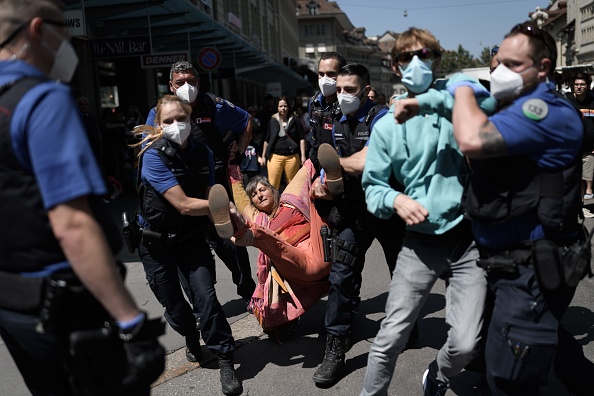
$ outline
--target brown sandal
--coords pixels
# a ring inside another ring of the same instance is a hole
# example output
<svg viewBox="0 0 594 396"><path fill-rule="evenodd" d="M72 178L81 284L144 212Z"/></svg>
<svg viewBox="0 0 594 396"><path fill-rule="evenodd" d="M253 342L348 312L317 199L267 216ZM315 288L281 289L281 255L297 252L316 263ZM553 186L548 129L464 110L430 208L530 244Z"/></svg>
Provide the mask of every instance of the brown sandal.
<svg viewBox="0 0 594 396"><path fill-rule="evenodd" d="M229 210L229 197L225 188L221 184L217 184L211 187L208 198L209 208L217 234L222 238L229 239L233 236L233 225L231 221Z"/></svg>
<svg viewBox="0 0 594 396"><path fill-rule="evenodd" d="M324 143L319 146L318 152L318 156L321 168L323 168L326 176L325 179L325 183L330 193L334 196L340 196L344 193L344 188L342 176L342 171L339 157L335 149L331 145Z"/></svg>

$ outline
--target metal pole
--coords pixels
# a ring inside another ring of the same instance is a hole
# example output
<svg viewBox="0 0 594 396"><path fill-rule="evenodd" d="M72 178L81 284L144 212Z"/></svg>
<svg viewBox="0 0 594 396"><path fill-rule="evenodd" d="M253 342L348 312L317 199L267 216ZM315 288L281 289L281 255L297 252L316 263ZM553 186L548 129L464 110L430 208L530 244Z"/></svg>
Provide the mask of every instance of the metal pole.
<svg viewBox="0 0 594 396"><path fill-rule="evenodd" d="M150 7L148 1L147 4L147 13L148 25L149 37L150 53L153 54L152 32L151 26L150 11Z"/></svg>

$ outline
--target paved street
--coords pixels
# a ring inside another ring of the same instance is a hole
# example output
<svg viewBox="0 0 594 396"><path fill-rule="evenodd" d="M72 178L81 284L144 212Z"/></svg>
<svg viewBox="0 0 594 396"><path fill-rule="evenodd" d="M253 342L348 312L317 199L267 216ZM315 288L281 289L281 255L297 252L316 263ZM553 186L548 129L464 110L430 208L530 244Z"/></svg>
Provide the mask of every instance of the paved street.
<svg viewBox="0 0 594 396"><path fill-rule="evenodd" d="M322 360L325 343L323 323L325 299L305 314L295 332L282 334L280 338L281 345L272 337L262 333L260 326L251 315L247 315L242 301L236 294L228 271L217 258L217 293L232 326L234 336L240 346L235 355L237 372L243 381L244 395L261 396L294 395L299 396L328 395L358 395L362 384L369 348L381 322L389 281L388 271L379 244L374 244L368 253L361 293L362 302L354 326L355 344L347 354L347 370L345 376L333 387L326 389L317 388L310 379ZM421 336L415 348L405 351L399 358L389 395L421 395L421 376L446 338L444 282L440 280L435 286L421 316L419 323ZM153 388L153 395L221 395L216 359L206 359L202 366L185 361L183 339L169 328L162 340L168 351L168 369ZM594 360L594 279L585 279L581 284L565 319L568 328L585 347L586 356ZM121 254L120 258L126 262L129 270L127 282L140 306L154 316L161 315L163 310L147 287L142 267L135 255ZM0 384L0 395L20 396L28 393L3 344L0 344L0 370L2 377ZM473 372L463 372L453 383L448 395L490 395L481 375ZM133 209L129 197L120 197L112 204L114 216L123 208ZM564 396L567 392L555 381L544 390L544 396ZM257 253L255 249L249 249L253 266ZM594 220L588 219L588 227L594 226Z"/></svg>

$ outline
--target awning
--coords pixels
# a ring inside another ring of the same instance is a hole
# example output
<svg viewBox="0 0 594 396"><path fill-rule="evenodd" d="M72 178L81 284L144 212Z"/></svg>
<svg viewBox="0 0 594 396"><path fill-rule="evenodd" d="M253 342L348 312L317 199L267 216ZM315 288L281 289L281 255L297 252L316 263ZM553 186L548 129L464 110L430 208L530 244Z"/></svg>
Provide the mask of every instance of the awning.
<svg viewBox="0 0 594 396"><path fill-rule="evenodd" d="M294 89L307 89L311 84L285 65L278 63L254 44L210 17L199 8L212 3L211 0L126 0L67 0L67 10L84 9L89 39L104 39L120 37L146 36L150 38L151 53L189 51L191 60L196 64L199 51L206 47L215 47L221 54L221 68L235 68L237 76L265 82L279 81L290 91Z"/></svg>

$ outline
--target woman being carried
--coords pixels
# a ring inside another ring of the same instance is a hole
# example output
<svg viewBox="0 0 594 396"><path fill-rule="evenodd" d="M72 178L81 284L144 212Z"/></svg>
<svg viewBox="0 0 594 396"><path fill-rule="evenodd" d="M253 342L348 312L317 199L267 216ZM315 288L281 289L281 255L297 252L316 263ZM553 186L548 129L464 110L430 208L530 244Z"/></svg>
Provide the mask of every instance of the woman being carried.
<svg viewBox="0 0 594 396"><path fill-rule="evenodd" d="M326 225L317 212L310 197L315 169L308 159L282 195L262 176L253 177L244 190L241 175L237 166L229 166L229 175L232 183L234 198L237 208L232 203L229 210L229 201L220 189L213 188L209 196L210 207L217 229L222 237L234 235L232 239L237 245L254 246L260 249L257 273L258 283L248 309L258 318L264 330L270 330L297 318L313 305L328 291L329 285L327 278L331 267L331 261L324 261L323 242L320 232L321 227ZM338 158L335 152L335 157L324 161L333 166L340 166Z"/></svg>

